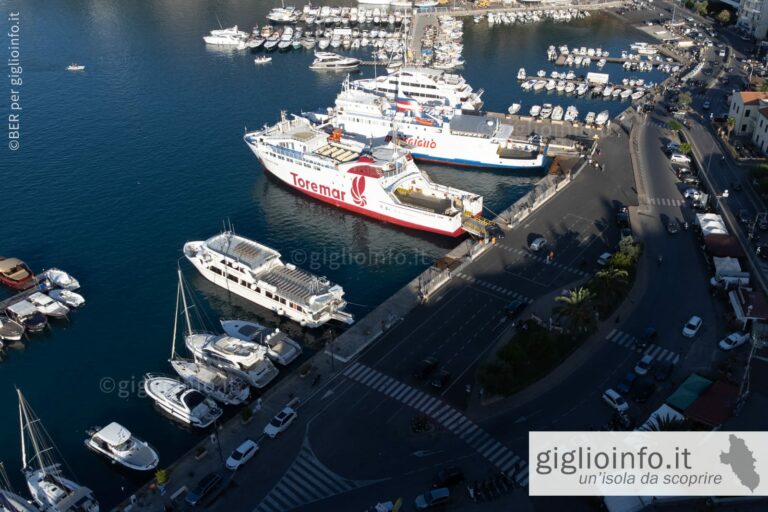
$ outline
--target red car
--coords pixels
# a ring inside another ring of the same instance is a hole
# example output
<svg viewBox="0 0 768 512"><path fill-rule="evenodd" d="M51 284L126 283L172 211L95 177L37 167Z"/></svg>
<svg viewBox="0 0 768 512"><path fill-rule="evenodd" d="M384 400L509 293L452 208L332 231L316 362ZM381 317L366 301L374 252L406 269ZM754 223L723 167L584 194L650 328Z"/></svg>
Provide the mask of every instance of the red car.
<svg viewBox="0 0 768 512"><path fill-rule="evenodd" d="M31 287L33 284L34 275L27 265L22 261L16 258L8 258L0 256L0 283L14 289L22 290Z"/></svg>

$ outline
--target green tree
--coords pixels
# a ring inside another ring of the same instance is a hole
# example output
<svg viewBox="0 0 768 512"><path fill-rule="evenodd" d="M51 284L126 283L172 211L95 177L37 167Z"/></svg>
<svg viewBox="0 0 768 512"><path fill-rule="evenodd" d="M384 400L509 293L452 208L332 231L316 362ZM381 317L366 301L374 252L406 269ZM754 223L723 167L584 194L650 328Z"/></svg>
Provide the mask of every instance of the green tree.
<svg viewBox="0 0 768 512"><path fill-rule="evenodd" d="M735 118L731 117L728 117L726 123L728 131L729 138L731 134L734 128L735 128L736 122Z"/></svg>
<svg viewBox="0 0 768 512"><path fill-rule="evenodd" d="M692 98L691 94L687 92L684 92L679 95L678 102L682 105L686 107L692 103Z"/></svg>
<svg viewBox="0 0 768 512"><path fill-rule="evenodd" d="M682 129L682 126L680 122L675 119L671 119L667 122L667 126L670 130L674 131L678 131Z"/></svg>
<svg viewBox="0 0 768 512"><path fill-rule="evenodd" d="M731 14L729 10L723 8L717 16L717 20L722 24L726 24L730 23L731 18Z"/></svg>
<svg viewBox="0 0 768 512"><path fill-rule="evenodd" d="M695 3L694 7L696 11L700 16L704 16L707 14L708 8L708 2L706 1L701 1Z"/></svg>
<svg viewBox="0 0 768 512"><path fill-rule="evenodd" d="M562 304L555 309L555 315L559 318L567 319L570 324L572 331L582 333L587 332L596 324L595 313L592 302L594 295L589 289L582 287L570 291L568 295L558 296L555 300Z"/></svg>
<svg viewBox="0 0 768 512"><path fill-rule="evenodd" d="M629 282L629 271L613 267L608 267L596 273L589 283L590 290L594 292L601 313L612 309L612 305L621 300L627 290Z"/></svg>
<svg viewBox="0 0 768 512"><path fill-rule="evenodd" d="M689 9L693 9L694 8L694 4L693 0L686 0L685 5L685 7Z"/></svg>
<svg viewBox="0 0 768 512"><path fill-rule="evenodd" d="M679 152L685 155L687 155L691 153L692 149L691 144L687 143L681 143L678 149Z"/></svg>
<svg viewBox="0 0 768 512"><path fill-rule="evenodd" d="M768 92L768 80L763 80L758 89L761 92Z"/></svg>
<svg viewBox="0 0 768 512"><path fill-rule="evenodd" d="M640 248L639 244L635 243L633 239L629 238L623 238L619 243L619 253L627 257L632 265L636 262L639 257L640 253Z"/></svg>

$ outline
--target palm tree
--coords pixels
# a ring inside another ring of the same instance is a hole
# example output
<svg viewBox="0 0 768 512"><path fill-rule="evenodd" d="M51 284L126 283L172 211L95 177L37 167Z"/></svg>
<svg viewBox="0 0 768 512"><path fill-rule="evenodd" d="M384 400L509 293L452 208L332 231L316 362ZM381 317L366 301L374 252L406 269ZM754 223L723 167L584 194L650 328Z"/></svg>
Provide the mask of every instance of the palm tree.
<svg viewBox="0 0 768 512"><path fill-rule="evenodd" d="M674 431L691 431L691 424L683 418L673 417L669 415L655 417L655 421L651 422L648 426L644 426L642 430L655 432Z"/></svg>
<svg viewBox="0 0 768 512"><path fill-rule="evenodd" d="M555 315L560 318L565 318L569 320L572 330L579 332L587 332L596 322L595 314L592 302L594 295L589 289L582 287L569 291L569 295L558 296L555 300L563 304L555 309Z"/></svg>
<svg viewBox="0 0 768 512"><path fill-rule="evenodd" d="M629 282L629 271L618 268L606 268L596 273L592 282L594 286L597 296L601 298L604 302L609 303L622 294Z"/></svg>
<svg viewBox="0 0 768 512"><path fill-rule="evenodd" d="M735 127L736 123L736 121L734 117L728 117L726 123L728 130L728 135L730 139L730 137L732 132Z"/></svg>

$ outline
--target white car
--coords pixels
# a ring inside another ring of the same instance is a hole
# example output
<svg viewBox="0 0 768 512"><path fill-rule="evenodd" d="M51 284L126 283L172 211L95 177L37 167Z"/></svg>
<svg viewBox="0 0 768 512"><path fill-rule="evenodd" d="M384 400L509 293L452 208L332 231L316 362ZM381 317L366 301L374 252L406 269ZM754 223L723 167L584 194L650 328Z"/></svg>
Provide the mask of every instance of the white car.
<svg viewBox="0 0 768 512"><path fill-rule="evenodd" d="M547 242L545 238L541 237L538 237L531 242L529 246L530 249L535 252L538 252L542 250L547 246Z"/></svg>
<svg viewBox="0 0 768 512"><path fill-rule="evenodd" d="M634 368L634 371L637 375L642 376L647 374L653 364L654 358L651 354L646 354L636 365Z"/></svg>
<svg viewBox="0 0 768 512"><path fill-rule="evenodd" d="M264 428L263 433L273 439L288 428L297 418L297 414L295 410L290 407L286 407L276 415L272 419Z"/></svg>
<svg viewBox="0 0 768 512"><path fill-rule="evenodd" d="M685 337L692 338L696 336L700 329L702 325L702 319L697 316L692 316L685 325L682 331L682 333Z"/></svg>
<svg viewBox="0 0 768 512"><path fill-rule="evenodd" d="M607 265L610 260L611 256L612 258L613 253L609 252L605 252L598 257L597 262L598 266L603 266Z"/></svg>
<svg viewBox="0 0 768 512"><path fill-rule="evenodd" d="M612 389L608 389L602 394L602 399L611 407L615 410L619 412L624 412L628 410L629 406L625 399L617 392Z"/></svg>
<svg viewBox="0 0 768 512"><path fill-rule="evenodd" d="M692 160L687 156L683 154L679 153L673 153L670 158L671 162L676 163L682 163L689 164Z"/></svg>
<svg viewBox="0 0 768 512"><path fill-rule="evenodd" d="M701 191L695 188L689 188L684 191L684 197L687 199L697 200L700 199L701 195Z"/></svg>
<svg viewBox="0 0 768 512"><path fill-rule="evenodd" d="M719 342L719 348L725 351L729 351L742 345L748 341L750 337L750 333L738 332L734 332L729 335Z"/></svg>
<svg viewBox="0 0 768 512"><path fill-rule="evenodd" d="M250 460L256 454L259 449L258 445L255 441L248 439L235 449L226 461L226 467L231 470L235 470Z"/></svg>

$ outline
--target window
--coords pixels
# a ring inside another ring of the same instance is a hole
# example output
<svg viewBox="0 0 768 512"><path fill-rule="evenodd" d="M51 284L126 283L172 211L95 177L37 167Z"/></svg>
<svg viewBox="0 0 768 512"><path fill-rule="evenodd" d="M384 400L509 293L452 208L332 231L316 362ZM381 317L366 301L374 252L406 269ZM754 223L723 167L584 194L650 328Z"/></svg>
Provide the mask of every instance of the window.
<svg viewBox="0 0 768 512"><path fill-rule="evenodd" d="M746 123L745 125L744 123L741 128L742 133L743 132L746 131L747 127Z"/></svg>
<svg viewBox="0 0 768 512"><path fill-rule="evenodd" d="M744 116L745 118L749 116L751 112L750 110L746 110Z"/></svg>
<svg viewBox="0 0 768 512"><path fill-rule="evenodd" d="M238 278L236 276L229 274L228 273L227 278L230 280L235 282L236 283L238 282Z"/></svg>
<svg viewBox="0 0 768 512"><path fill-rule="evenodd" d="M210 267L210 270L215 273L219 275L223 275L222 271L217 267L213 266L214 267Z"/></svg>

